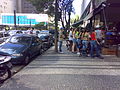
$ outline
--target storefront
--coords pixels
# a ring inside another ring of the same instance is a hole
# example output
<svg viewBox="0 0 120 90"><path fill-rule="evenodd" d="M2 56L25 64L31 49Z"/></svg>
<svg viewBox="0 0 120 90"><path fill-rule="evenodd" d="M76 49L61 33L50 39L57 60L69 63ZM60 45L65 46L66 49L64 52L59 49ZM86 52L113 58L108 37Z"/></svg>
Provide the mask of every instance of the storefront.
<svg viewBox="0 0 120 90"><path fill-rule="evenodd" d="M98 24L105 32L105 35L104 40L105 38L105 43L106 47L110 47L110 50L114 49L113 50L114 54L120 56L120 55L117 54L119 50L119 47L118 47L120 43L120 11L119 13L120 7L120 0L91 0L91 1L84 12L81 17L81 21L82 19L84 23L85 22L88 21L91 27L89 30L89 31L93 29L91 28L95 28ZM111 50L110 52L112 52ZM111 48L112 47L114 48Z"/></svg>

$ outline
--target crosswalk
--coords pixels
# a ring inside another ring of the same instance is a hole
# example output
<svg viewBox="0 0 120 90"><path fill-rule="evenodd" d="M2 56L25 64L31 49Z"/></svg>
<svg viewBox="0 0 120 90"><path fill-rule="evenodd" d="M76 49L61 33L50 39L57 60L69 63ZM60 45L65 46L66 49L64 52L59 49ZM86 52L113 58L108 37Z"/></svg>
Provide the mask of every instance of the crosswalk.
<svg viewBox="0 0 120 90"><path fill-rule="evenodd" d="M22 72L21 70L21 74L33 74L31 73L38 74L77 74L81 75L79 74L86 75L120 75L120 62L119 58L118 58L115 56L104 56L105 59L100 59L96 58L92 59L89 57L80 57L76 54L71 53L68 51L66 49L65 44L63 48L64 49L64 53L63 54L55 53L54 52L54 47L50 48L50 50L49 50L41 56L38 57L26 67L25 68Z"/></svg>

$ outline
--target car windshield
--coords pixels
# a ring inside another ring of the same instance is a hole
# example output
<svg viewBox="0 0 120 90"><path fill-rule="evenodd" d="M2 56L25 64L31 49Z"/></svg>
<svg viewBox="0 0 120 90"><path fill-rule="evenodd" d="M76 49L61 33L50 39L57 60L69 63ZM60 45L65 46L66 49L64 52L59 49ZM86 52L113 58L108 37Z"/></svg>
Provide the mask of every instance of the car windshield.
<svg viewBox="0 0 120 90"><path fill-rule="evenodd" d="M13 36L9 41L9 42L14 43L19 43L29 45L31 40L31 38L29 37L21 36L23 37L19 36Z"/></svg>
<svg viewBox="0 0 120 90"><path fill-rule="evenodd" d="M50 36L41 36L40 39L46 39Z"/></svg>

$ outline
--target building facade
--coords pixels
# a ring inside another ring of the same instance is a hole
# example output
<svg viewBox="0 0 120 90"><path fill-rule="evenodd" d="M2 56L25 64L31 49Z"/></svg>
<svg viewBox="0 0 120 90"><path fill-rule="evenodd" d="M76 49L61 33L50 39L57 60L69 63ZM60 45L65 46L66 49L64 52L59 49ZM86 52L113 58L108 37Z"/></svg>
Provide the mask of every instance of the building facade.
<svg viewBox="0 0 120 90"><path fill-rule="evenodd" d="M120 11L119 13L120 7L120 0L90 0L89 4L86 6L85 2L83 1L82 7L83 11L81 12L83 12L81 16L81 20L79 21L87 22L87 25L91 26L88 29L86 25L85 27L86 29L90 31L93 29L96 29L97 26L101 27L104 32L104 44L109 46L109 48L105 49L107 48L102 49L108 50L105 52L109 53L110 49L113 49L112 52L115 52L111 54L116 55L120 57L120 49L119 51L120 45L119 47L120 43ZM109 36L108 33L111 33ZM114 47L115 46L117 47Z"/></svg>
<svg viewBox="0 0 120 90"><path fill-rule="evenodd" d="M35 7L29 2L26 0L19 0L15 1L17 2L17 13L37 13L37 11Z"/></svg>
<svg viewBox="0 0 120 90"><path fill-rule="evenodd" d="M17 13L37 13L37 11L35 7L29 2L26 0L0 0L0 13L13 13L15 9Z"/></svg>
<svg viewBox="0 0 120 90"><path fill-rule="evenodd" d="M81 16L83 14L86 8L91 0L82 0L81 9Z"/></svg>
<svg viewBox="0 0 120 90"><path fill-rule="evenodd" d="M46 14L35 14L21 13L16 13L16 25L19 26L34 26L36 24L40 23L44 23L45 26L48 22L48 15ZM14 13L3 13L1 14L0 25L2 25L14 26Z"/></svg>
<svg viewBox="0 0 120 90"><path fill-rule="evenodd" d="M16 0L0 0L0 13L13 13L14 11L15 9L16 11Z"/></svg>

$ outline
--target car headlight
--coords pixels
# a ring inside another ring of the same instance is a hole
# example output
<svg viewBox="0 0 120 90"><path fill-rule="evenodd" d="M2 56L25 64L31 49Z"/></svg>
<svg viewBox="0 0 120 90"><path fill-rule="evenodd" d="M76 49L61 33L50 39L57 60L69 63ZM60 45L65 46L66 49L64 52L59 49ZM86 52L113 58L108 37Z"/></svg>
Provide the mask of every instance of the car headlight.
<svg viewBox="0 0 120 90"><path fill-rule="evenodd" d="M22 54L12 54L12 56L14 56L19 57L24 55Z"/></svg>
<svg viewBox="0 0 120 90"><path fill-rule="evenodd" d="M3 60L7 61L11 59L11 56L0 56L0 60L2 61Z"/></svg>
<svg viewBox="0 0 120 90"><path fill-rule="evenodd" d="M0 60L4 60L5 58L5 56L0 56Z"/></svg>

